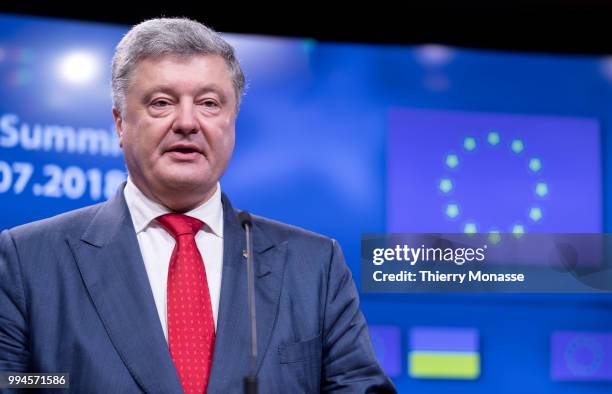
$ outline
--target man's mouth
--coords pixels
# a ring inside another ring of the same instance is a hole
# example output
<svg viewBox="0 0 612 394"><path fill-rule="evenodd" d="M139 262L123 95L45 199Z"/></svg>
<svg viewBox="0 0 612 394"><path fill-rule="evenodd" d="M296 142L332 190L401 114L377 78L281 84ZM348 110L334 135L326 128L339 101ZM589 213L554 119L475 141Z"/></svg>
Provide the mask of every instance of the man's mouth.
<svg viewBox="0 0 612 394"><path fill-rule="evenodd" d="M191 148L175 148L168 151L172 152L187 153L195 153L195 152L199 153L199 151L195 149Z"/></svg>
<svg viewBox="0 0 612 394"><path fill-rule="evenodd" d="M182 146L178 145L180 146L175 146L170 148L165 152L173 158L179 160L193 160L200 156L201 152L197 147L193 146Z"/></svg>

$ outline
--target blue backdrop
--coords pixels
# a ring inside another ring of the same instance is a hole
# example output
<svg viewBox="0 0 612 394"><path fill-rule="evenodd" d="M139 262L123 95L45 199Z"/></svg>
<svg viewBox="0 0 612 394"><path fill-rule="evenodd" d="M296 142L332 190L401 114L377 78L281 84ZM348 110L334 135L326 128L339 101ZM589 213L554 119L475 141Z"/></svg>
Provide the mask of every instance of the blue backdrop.
<svg viewBox="0 0 612 394"><path fill-rule="evenodd" d="M244 66L249 85L238 120L236 152L221 185L236 206L339 239L354 275L358 279L360 234L389 231L462 231L469 222L478 226L478 231L511 231L520 224L525 231L572 232L608 232L612 218L607 200L612 182L610 169L612 98L612 60L605 57L509 53L451 48L437 45L409 46L336 44L304 40L226 34ZM0 14L0 230L106 199L126 175L112 125L108 67L115 46L128 27ZM604 377L560 377L551 371L554 331L612 333L612 297L597 295L362 295L362 307L371 326L377 353L401 392L436 393L605 393L612 389L612 356L606 343L584 350L577 363L603 370ZM410 332L414 328L475 328L479 339L480 374L474 379L416 379L409 374ZM448 214L448 204L457 204L457 215ZM457 166L448 163L448 155L456 155Z"/></svg>

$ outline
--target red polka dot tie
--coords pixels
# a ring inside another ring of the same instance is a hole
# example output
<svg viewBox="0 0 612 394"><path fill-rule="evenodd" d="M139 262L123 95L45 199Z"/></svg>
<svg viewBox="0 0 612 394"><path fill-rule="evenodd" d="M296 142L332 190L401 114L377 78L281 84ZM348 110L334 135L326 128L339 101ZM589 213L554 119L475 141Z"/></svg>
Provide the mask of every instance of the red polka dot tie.
<svg viewBox="0 0 612 394"><path fill-rule="evenodd" d="M214 324L210 296L204 263L195 241L195 235L204 224L199 220L185 215L172 213L158 217L157 221L172 235L176 242L170 261L168 276L167 293L167 313L169 349L180 379L185 394L202 394L206 392L211 368L215 337Z"/></svg>

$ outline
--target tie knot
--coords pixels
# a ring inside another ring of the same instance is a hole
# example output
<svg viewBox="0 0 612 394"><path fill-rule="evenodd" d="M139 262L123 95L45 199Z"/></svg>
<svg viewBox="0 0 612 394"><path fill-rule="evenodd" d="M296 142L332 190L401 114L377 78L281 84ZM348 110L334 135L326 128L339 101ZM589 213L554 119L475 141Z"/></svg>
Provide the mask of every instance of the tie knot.
<svg viewBox="0 0 612 394"><path fill-rule="evenodd" d="M165 229L169 233L176 239L178 236L188 234L193 236L198 232L204 223L195 218L181 214L170 213L158 217L156 219Z"/></svg>

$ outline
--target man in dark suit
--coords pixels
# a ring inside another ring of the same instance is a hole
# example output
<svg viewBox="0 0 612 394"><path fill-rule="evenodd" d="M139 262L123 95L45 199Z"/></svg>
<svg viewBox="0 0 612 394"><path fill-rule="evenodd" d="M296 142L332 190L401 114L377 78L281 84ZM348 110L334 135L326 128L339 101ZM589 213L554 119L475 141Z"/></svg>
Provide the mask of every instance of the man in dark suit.
<svg viewBox="0 0 612 394"><path fill-rule="evenodd" d="M112 64L113 113L129 174L128 181L110 201L2 232L0 236L0 372L69 372L71 391L93 393L230 393L242 391L242 379L249 371L249 333L244 232L227 197L221 193L219 180L233 152L235 133L234 128L245 80L232 47L214 32L199 23L184 19L155 19L137 25L119 42ZM325 237L259 217L253 218L258 357L255 365L261 393L304 393L323 392L374 393L395 392L393 387L376 362L352 278L337 242Z"/></svg>

